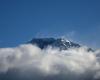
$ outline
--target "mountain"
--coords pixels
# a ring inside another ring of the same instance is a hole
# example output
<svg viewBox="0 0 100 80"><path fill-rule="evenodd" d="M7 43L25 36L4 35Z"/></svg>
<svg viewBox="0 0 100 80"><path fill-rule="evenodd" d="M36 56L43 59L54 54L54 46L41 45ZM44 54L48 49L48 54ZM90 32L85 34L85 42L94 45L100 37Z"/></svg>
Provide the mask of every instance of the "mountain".
<svg viewBox="0 0 100 80"><path fill-rule="evenodd" d="M77 47L77 48L81 47L79 44L75 43L63 38L56 38L58 39L52 38L34 38L30 41L28 42L36 45L42 49L43 49L49 46L60 48L62 50L69 49L67 48Z"/></svg>
<svg viewBox="0 0 100 80"><path fill-rule="evenodd" d="M65 50L69 48L77 48L81 47L81 45L68 40L64 38L33 38L32 40L27 43L29 43L37 45L39 48L43 49L49 47L47 46L52 46L54 49L55 47L60 49L61 50ZM94 51L90 48L86 49L89 51Z"/></svg>

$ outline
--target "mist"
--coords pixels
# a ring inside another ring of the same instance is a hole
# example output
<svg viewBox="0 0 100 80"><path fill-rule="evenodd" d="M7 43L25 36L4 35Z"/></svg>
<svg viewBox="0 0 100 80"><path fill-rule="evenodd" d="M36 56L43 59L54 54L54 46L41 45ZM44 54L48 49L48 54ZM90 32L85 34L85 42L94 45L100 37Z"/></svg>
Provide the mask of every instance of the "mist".
<svg viewBox="0 0 100 80"><path fill-rule="evenodd" d="M35 45L28 44L24 44L13 48L0 48L0 80L99 80L100 78L100 52L99 50L92 52L94 51L89 51L88 52L87 47L73 48L71 48L67 50L60 50L57 48L53 48L50 46L44 49L41 49Z"/></svg>

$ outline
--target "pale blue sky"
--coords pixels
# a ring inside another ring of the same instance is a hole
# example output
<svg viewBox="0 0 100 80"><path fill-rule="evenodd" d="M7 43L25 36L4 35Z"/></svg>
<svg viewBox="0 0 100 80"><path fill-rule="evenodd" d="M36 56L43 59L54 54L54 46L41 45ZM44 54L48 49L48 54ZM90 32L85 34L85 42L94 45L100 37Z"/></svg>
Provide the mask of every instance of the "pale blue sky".
<svg viewBox="0 0 100 80"><path fill-rule="evenodd" d="M32 38L37 37L52 37L67 36L67 37L79 42L83 44L87 44L89 46L95 47L99 48L100 42L99 43L100 39L99 35L100 33L100 0L0 0L0 47L4 47L15 46L26 42Z"/></svg>

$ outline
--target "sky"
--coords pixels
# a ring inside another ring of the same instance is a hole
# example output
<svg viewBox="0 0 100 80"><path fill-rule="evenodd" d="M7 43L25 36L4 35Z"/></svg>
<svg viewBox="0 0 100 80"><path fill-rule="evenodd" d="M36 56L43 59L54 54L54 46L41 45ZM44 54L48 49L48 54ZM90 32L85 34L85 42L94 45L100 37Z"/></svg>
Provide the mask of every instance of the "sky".
<svg viewBox="0 0 100 80"><path fill-rule="evenodd" d="M78 42L82 44L87 45L91 47L98 48L100 47L100 36L99 38L100 30L100 0L0 0L0 47L10 47L17 46L17 45L25 43L33 38L38 37L59 37L64 36L68 38Z"/></svg>

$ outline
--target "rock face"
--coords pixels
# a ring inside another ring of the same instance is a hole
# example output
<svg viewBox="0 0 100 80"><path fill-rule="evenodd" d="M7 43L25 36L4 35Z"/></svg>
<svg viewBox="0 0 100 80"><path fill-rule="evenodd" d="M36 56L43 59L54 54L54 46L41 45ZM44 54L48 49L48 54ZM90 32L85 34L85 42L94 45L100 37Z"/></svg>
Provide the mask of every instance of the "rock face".
<svg viewBox="0 0 100 80"><path fill-rule="evenodd" d="M60 49L61 50L66 50L66 49L74 47L77 48L81 47L79 44L75 43L63 38L56 38L58 39L52 38L35 38L30 41L28 42L34 44L41 48L42 49L43 49L49 46L56 47Z"/></svg>

